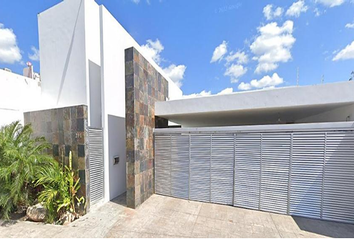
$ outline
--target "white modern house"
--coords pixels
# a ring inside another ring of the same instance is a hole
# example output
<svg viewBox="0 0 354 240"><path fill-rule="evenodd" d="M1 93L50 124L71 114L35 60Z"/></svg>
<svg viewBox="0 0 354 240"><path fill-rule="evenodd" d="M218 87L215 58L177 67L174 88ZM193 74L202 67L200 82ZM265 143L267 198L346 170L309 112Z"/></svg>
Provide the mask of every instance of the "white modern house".
<svg viewBox="0 0 354 240"><path fill-rule="evenodd" d="M52 118L45 121L46 127L38 125L34 127L44 132L54 132L53 118L59 127L58 133L63 133L62 146L70 150L66 137L78 148L78 158L83 158L86 182L91 184L85 190L102 202L108 201L127 191L127 200L135 208L154 193L193 200L225 204L273 212L354 223L354 93L354 82L343 82L310 86L280 88L187 99L182 99L182 92L154 61L145 56L139 45L116 20L103 5L99 5L93 0L65 0L38 15L41 82L0 70L0 125L16 119L23 119L23 112L37 112L27 116L37 116L28 122L35 123L42 111ZM65 117L65 108L82 105L87 107L87 115L75 112L75 117L79 118L73 135L65 135L70 127L66 127L67 122L73 120ZM84 118L86 128L78 131L79 123ZM21 85L21 98L11 95L18 90ZM168 126L169 122L177 123L179 128ZM58 147L52 137L53 148ZM62 110L61 118L55 115ZM99 138L93 133L100 131ZM85 137L79 137L82 131Z"/></svg>

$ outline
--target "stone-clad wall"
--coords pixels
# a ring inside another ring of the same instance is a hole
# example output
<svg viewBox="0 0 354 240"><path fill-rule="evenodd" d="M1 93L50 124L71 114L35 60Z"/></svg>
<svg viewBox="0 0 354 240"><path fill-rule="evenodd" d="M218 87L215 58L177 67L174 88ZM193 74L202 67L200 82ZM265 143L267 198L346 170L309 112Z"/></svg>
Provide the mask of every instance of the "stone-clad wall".
<svg viewBox="0 0 354 240"><path fill-rule="evenodd" d="M155 127L155 101L165 101L168 95L168 83L156 69L134 48L125 49L125 71L126 93L126 134L127 188L127 206L134 208L138 206L151 196L154 192L154 162L153 139L153 130Z"/></svg>
<svg viewBox="0 0 354 240"><path fill-rule="evenodd" d="M84 196L88 204L89 202L89 193L88 144L88 121L87 106L82 105L76 106L62 108L37 111L24 113L25 124L31 124L34 132L34 136L44 136L48 142L52 144L52 148L48 150L50 155L52 155L57 161L67 165L69 157L69 152L72 151L73 157L73 168L79 171L81 186L79 193L80 196Z"/></svg>

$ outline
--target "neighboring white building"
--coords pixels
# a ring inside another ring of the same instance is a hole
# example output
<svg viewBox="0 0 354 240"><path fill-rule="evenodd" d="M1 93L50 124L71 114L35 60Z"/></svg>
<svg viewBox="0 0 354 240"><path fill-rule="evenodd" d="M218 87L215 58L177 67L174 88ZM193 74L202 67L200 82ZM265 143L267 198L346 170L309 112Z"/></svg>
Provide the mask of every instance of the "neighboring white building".
<svg viewBox="0 0 354 240"><path fill-rule="evenodd" d="M26 111L31 110L33 106L39 106L41 103L40 99L41 95L41 83L39 79L33 79L20 75L11 72L7 70L0 69L0 127L11 122L19 120L23 123L23 112Z"/></svg>

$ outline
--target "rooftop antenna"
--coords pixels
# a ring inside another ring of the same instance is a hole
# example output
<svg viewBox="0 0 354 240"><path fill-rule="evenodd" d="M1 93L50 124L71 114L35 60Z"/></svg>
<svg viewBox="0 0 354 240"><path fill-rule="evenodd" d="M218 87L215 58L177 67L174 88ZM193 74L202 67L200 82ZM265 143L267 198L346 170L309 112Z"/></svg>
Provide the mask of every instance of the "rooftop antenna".
<svg viewBox="0 0 354 240"><path fill-rule="evenodd" d="M350 77L349 81L354 81L354 71L352 71L351 74L351 79Z"/></svg>
<svg viewBox="0 0 354 240"><path fill-rule="evenodd" d="M297 67L297 86L299 86L299 67Z"/></svg>
<svg viewBox="0 0 354 240"><path fill-rule="evenodd" d="M324 75L322 75L321 82L323 85L324 81Z"/></svg>

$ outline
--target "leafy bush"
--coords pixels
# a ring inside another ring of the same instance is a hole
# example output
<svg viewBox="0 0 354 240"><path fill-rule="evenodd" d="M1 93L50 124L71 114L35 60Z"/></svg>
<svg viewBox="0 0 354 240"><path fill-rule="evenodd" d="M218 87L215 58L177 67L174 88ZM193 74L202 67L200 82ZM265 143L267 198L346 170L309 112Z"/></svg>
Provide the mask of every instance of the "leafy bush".
<svg viewBox="0 0 354 240"><path fill-rule="evenodd" d="M72 154L70 150L69 157L69 166L62 167L61 165L56 162L49 168L44 167L39 171L38 178L36 182L36 186L43 186L43 191L39 195L38 200L43 203L48 212L48 217L47 221L52 222L64 214L68 212L75 215L77 217L76 206L84 203L84 197L78 198L77 193L80 187L80 178L77 177L77 171L72 170Z"/></svg>
<svg viewBox="0 0 354 240"><path fill-rule="evenodd" d="M18 120L0 129L0 213L0 217L8 219L11 212L21 207L26 207L33 203L35 197L31 195L34 188L33 182L37 179L37 175L39 171L47 168L55 163L53 159L44 153L50 146L43 137L37 138L32 137L33 132L31 126L29 125L22 126Z"/></svg>

